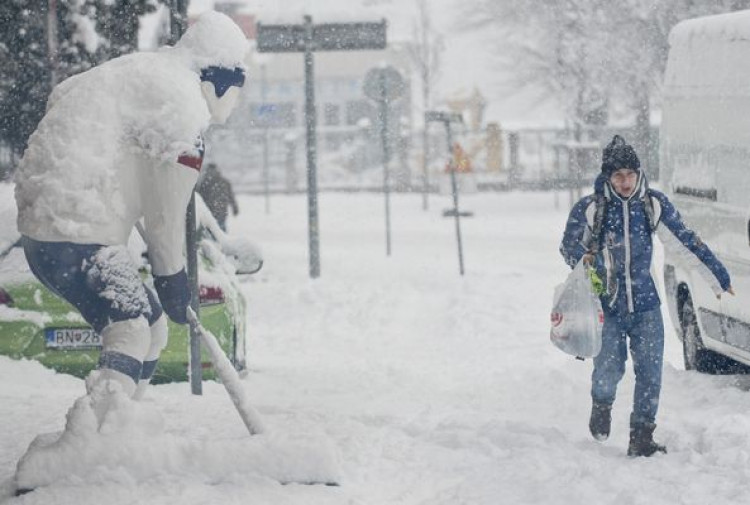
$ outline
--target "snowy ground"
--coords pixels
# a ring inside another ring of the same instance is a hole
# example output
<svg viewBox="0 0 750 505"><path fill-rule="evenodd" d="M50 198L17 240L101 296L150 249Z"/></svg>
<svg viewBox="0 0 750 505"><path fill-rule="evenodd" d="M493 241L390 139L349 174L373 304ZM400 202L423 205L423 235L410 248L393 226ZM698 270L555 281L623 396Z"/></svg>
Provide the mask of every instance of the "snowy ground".
<svg viewBox="0 0 750 505"><path fill-rule="evenodd" d="M629 370L614 409L613 435L606 443L597 443L588 435L590 361L580 362L559 352L548 341L550 304L554 285L567 273L556 249L567 212L555 209L551 193L467 195L462 202L475 216L463 221L466 275L459 277L452 221L439 216L449 199L433 196L430 212L423 212L419 195L396 195L393 199L393 256L386 258L382 198L376 195L321 194L320 202L322 277L314 282L307 277L306 201L303 196L273 196L268 217L261 197L242 197L240 218L230 222L230 231L247 233L264 246L266 261L263 271L244 285L249 302L249 360L252 371L243 384L276 440L304 438L333 446L339 455L341 487L280 485L257 467L260 457L219 384L206 383L203 397L192 397L186 384L153 387L144 405L164 417L164 433L157 444L149 444L150 458L133 458L133 463L93 473L91 480L69 479L18 498L7 497L16 463L36 434L63 429L66 412L84 388L81 381L48 371L35 363L0 359L0 499L25 504L297 504L738 504L750 502L750 383L742 378L702 376L682 370L680 346L668 321L665 375L657 438L669 447L669 455L630 460L625 454L633 381ZM145 451L136 437L119 442Z"/></svg>

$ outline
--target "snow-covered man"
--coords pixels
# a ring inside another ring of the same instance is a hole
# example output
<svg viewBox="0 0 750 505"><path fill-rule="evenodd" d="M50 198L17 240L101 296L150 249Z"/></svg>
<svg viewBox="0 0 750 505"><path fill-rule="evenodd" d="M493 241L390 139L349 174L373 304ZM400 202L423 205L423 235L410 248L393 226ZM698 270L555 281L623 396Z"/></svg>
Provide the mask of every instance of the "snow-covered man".
<svg viewBox="0 0 750 505"><path fill-rule="evenodd" d="M592 408L589 424L591 434L598 440L605 440L610 434L612 404L615 399L617 385L624 375L629 337L635 375L634 405L630 418L630 437L628 456L650 456L657 452L666 452L666 448L652 440L661 387L664 338L664 330L656 284L651 274L653 255L652 234L657 233L664 246L671 249L703 276L718 296L725 292L733 293L728 272L697 235L686 227L677 211L664 194L649 188L635 150L616 134L604 150L601 172L595 183L595 193L585 197L572 208L559 251L572 268L580 261L593 266L599 278L603 280L601 298L604 320L601 351L594 359L591 390Z"/></svg>
<svg viewBox="0 0 750 505"><path fill-rule="evenodd" d="M41 282L75 306L90 325L102 336L103 347L97 368L87 377L86 386L90 396L101 399L98 415L106 413L106 397L117 390L138 397L152 376L159 356L167 341L166 315L176 323L185 324L190 295L184 262L185 212L201 168L203 154L202 133L213 123L223 123L233 109L245 80L245 62L250 46L239 27L224 14L210 12L200 17L173 47L122 56L60 83L50 97L46 113L30 140L16 176L18 223L28 263ZM126 247L131 232L141 220L158 298L142 281Z"/></svg>

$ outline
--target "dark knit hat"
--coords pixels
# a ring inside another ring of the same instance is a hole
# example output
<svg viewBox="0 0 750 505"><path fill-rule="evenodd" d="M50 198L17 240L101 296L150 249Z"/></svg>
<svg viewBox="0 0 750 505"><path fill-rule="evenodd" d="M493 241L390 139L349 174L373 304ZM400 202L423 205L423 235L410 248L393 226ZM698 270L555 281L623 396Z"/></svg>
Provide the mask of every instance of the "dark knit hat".
<svg viewBox="0 0 750 505"><path fill-rule="evenodd" d="M614 135L612 141L604 148L602 156L602 165L601 169L602 173L609 177L616 171L620 169L625 168L638 171L640 167L640 162L635 151L631 145L627 144L623 137L619 135Z"/></svg>

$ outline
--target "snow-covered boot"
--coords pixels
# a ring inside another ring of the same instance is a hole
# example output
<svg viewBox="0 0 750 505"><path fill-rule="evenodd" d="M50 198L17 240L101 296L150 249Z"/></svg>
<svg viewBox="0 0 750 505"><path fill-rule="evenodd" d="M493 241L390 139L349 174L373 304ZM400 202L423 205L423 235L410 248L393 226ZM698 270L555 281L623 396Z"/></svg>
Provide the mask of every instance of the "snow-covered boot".
<svg viewBox="0 0 750 505"><path fill-rule="evenodd" d="M611 413L612 405L593 401L589 425L590 432L595 439L599 441L604 441L609 437L611 426Z"/></svg>
<svg viewBox="0 0 750 505"><path fill-rule="evenodd" d="M656 443L653 439L653 433L656 427L655 423L638 423L631 425L630 432L630 440L627 455L633 457L644 456L649 457L658 452L667 453L666 447Z"/></svg>

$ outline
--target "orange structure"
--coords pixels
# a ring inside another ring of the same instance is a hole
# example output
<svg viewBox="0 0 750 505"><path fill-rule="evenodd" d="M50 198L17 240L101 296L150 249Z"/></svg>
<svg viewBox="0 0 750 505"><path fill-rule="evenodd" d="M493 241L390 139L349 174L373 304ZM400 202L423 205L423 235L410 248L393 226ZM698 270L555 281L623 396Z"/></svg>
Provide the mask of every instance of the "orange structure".
<svg viewBox="0 0 750 505"><path fill-rule="evenodd" d="M452 158L446 165L445 171L449 172L454 169L458 173L468 173L472 172L472 166L471 159L461 145L457 142L454 142L452 149Z"/></svg>

